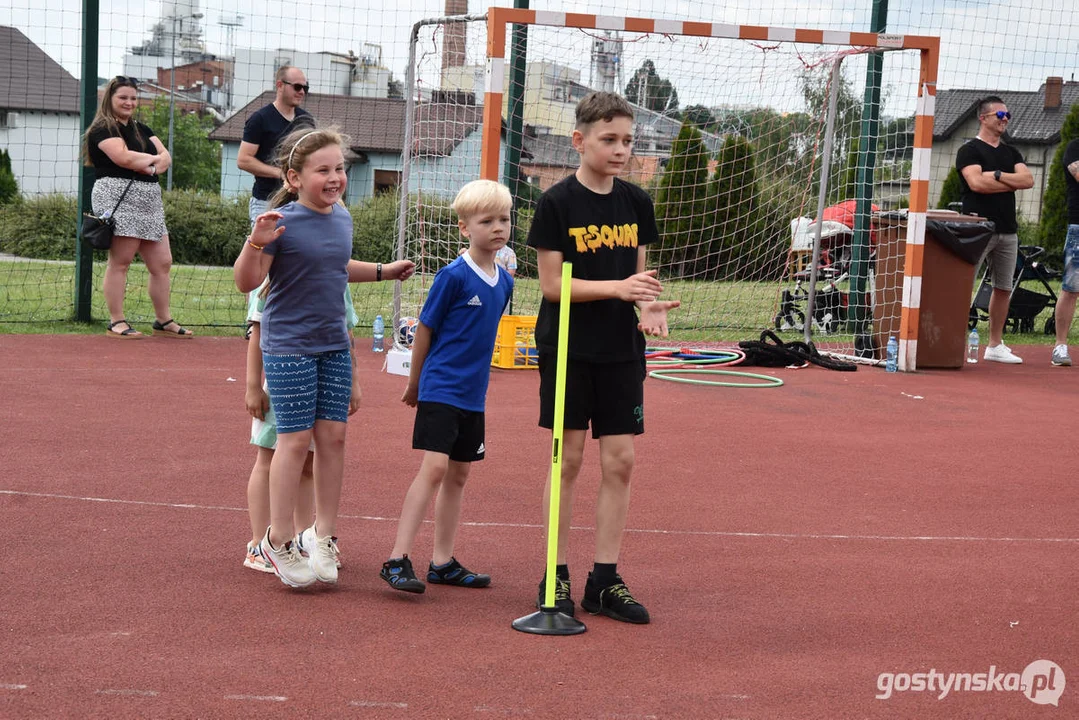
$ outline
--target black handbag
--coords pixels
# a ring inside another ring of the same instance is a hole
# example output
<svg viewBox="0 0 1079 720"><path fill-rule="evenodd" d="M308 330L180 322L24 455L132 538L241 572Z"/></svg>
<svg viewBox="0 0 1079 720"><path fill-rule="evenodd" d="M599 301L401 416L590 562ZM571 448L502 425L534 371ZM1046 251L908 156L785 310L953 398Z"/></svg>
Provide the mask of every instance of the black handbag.
<svg viewBox="0 0 1079 720"><path fill-rule="evenodd" d="M114 216L116 212L134 181L132 178L112 210L101 216L97 216L89 213L84 213L81 229L82 238L92 249L107 250L111 247L115 223Z"/></svg>

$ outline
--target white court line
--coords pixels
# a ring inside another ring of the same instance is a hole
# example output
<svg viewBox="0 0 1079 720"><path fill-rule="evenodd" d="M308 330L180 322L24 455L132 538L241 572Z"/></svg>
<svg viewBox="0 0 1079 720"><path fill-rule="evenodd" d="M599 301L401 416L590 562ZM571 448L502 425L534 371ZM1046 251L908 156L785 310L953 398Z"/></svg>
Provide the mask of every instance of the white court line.
<svg viewBox="0 0 1079 720"><path fill-rule="evenodd" d="M907 542L1007 542L1079 544L1079 538L966 536L918 536L811 533L753 532L698 530L681 530L634 528L626 528L625 533L685 536L806 540L898 541ZM238 507L130 500L110 498L88 497L0 489L0 495L16 496L168 508L238 512L246 513L248 509ZM542 529L543 525L530 523L492 522L472 522L462 521L460 525L471 527L490 527L518 529ZM398 518L388 517L340 514L338 518L380 522L397 522ZM572 526L572 530L593 531L591 526Z"/></svg>
<svg viewBox="0 0 1079 720"><path fill-rule="evenodd" d="M27 688L27 685L23 684L14 684L0 683L0 689L5 690L22 690Z"/></svg>
<svg viewBox="0 0 1079 720"><path fill-rule="evenodd" d="M354 707L378 708L408 709L408 703L398 702L386 702L363 700L351 700L348 704Z"/></svg>
<svg viewBox="0 0 1079 720"><path fill-rule="evenodd" d="M241 694L239 695L225 695L223 699L227 700L246 701L282 702L288 701L286 696L266 696Z"/></svg>
<svg viewBox="0 0 1079 720"><path fill-rule="evenodd" d="M159 694L157 691L132 689L100 689L95 691L95 693L101 695L124 696L149 697L155 697Z"/></svg>

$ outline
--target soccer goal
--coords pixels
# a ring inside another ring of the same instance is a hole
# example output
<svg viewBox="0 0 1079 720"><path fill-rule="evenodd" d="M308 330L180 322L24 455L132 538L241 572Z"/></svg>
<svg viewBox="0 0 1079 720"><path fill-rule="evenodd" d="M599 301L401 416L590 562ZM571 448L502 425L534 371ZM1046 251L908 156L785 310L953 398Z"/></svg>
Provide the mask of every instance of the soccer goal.
<svg viewBox="0 0 1079 720"><path fill-rule="evenodd" d="M415 315L434 271L456 256L461 244L449 205L457 188L477 176L504 181L515 195L517 275L514 313L535 314L539 299L534 253L524 244L537 195L575 170L579 160L571 142L575 104L591 90L609 90L625 96L636 112L634 158L623 178L646 188L654 199L661 240L650 251L650 266L657 268L670 296L683 302L671 319L675 342L686 344L754 339L769 328L787 340L811 339L823 350L878 360L888 336L900 339L900 369L916 368L919 295L937 64L938 38L808 30L491 8L484 22L447 19L425 21L414 29L408 91L410 103L398 253L418 261L421 279L403 286L396 313ZM863 124L863 83L869 56L885 53L879 120ZM872 194L855 190L868 176Z"/></svg>

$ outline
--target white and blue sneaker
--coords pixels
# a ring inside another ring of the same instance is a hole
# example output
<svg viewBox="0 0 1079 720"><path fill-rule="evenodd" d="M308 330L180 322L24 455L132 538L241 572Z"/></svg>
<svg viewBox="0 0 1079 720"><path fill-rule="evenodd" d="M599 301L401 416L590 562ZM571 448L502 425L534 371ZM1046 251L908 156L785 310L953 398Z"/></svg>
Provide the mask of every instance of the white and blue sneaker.
<svg viewBox="0 0 1079 720"><path fill-rule="evenodd" d="M1055 346L1052 352L1051 363L1054 366L1072 366L1072 361L1068 352L1068 346L1065 344L1060 344Z"/></svg>
<svg viewBox="0 0 1079 720"><path fill-rule="evenodd" d="M263 557L258 543L248 543L246 557L243 566L264 573L274 574L273 565Z"/></svg>

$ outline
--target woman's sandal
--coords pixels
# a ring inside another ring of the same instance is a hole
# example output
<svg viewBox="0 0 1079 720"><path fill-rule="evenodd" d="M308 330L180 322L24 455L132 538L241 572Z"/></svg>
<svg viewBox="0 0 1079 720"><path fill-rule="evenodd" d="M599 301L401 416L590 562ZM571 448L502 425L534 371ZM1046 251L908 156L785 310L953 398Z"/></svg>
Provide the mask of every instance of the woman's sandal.
<svg viewBox="0 0 1079 720"><path fill-rule="evenodd" d="M122 319L117 321L109 323L107 326L106 335L112 338L119 339L139 339L144 337L142 333L134 329L126 319ZM113 330L114 327L122 324L127 325L127 329L118 332Z"/></svg>
<svg viewBox="0 0 1079 720"><path fill-rule="evenodd" d="M190 331L184 328L170 318L170 319L164 322L159 322L155 320L152 325L153 331L153 335L167 337L182 339L189 339L194 336ZM165 328L171 324L173 324L177 327L177 331L170 331Z"/></svg>

